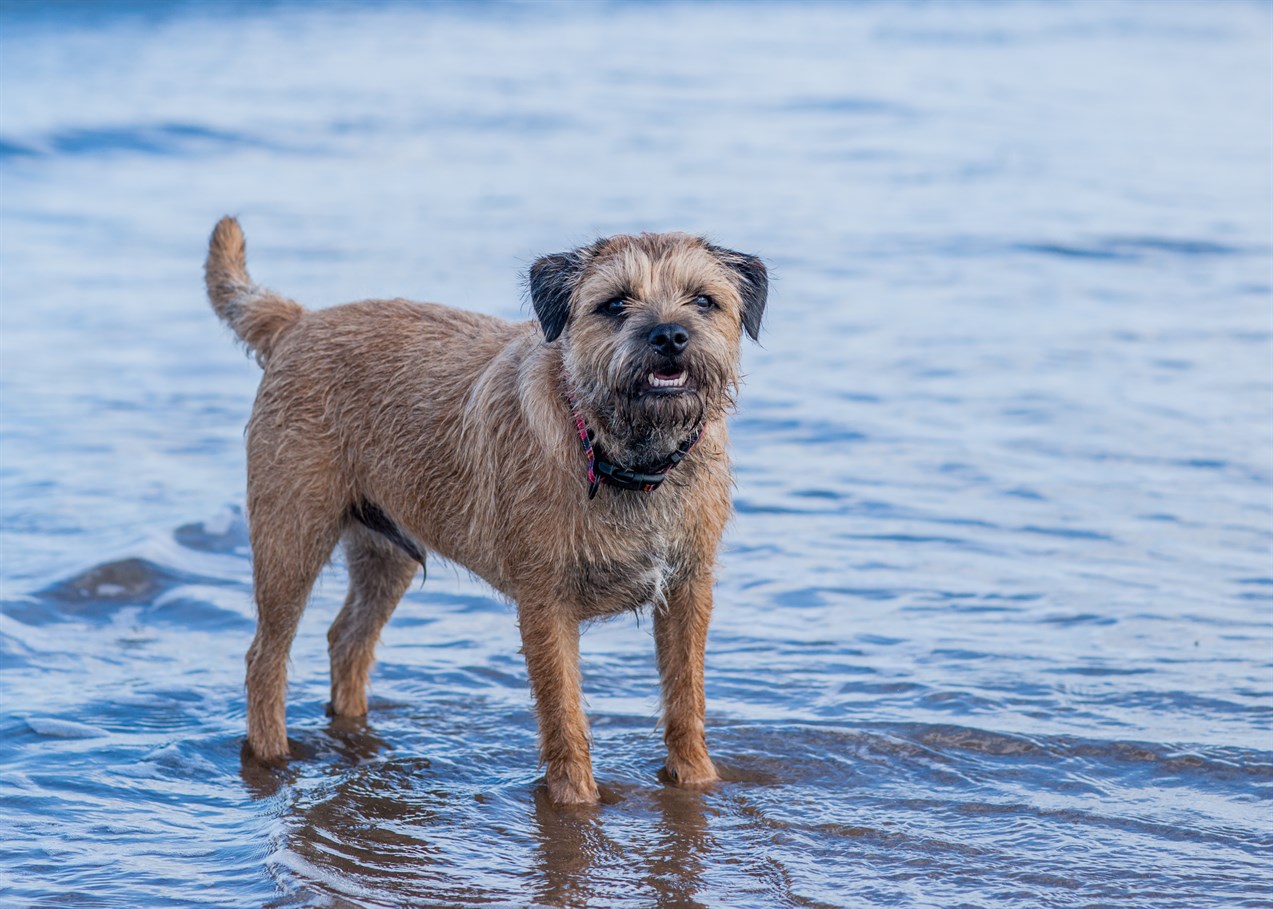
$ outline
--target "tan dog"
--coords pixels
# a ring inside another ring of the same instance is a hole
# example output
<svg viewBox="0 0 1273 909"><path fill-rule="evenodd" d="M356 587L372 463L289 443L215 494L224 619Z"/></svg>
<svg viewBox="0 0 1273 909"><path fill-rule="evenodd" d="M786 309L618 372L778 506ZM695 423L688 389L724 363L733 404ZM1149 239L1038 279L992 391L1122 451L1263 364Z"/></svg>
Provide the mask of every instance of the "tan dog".
<svg viewBox="0 0 1273 909"><path fill-rule="evenodd" d="M367 301L313 311L252 284L246 270L244 239L237 221L224 217L212 234L205 278L213 307L255 354L265 369L247 432L248 506L259 627L247 656L248 744L258 760L278 762L288 755L285 721L286 664L291 642L314 581L338 542L345 546L350 578L349 596L329 632L333 714L359 717L367 711L366 687L379 633L430 551L466 567L515 602L537 714L549 794L559 804L597 801L578 667L580 622L653 605L658 667L662 678L668 777L682 786L701 786L718 778L705 744L703 667L716 552L731 506L725 418L737 383L740 334L757 335L767 296L767 274L761 261L678 233L615 237L533 263L528 284L539 326L405 300Z"/></svg>

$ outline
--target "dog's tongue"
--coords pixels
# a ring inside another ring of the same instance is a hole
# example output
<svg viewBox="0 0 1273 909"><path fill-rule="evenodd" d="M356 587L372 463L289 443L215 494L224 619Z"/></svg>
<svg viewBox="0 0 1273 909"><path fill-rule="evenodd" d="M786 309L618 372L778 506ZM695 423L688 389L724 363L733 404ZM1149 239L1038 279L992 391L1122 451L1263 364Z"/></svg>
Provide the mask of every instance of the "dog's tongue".
<svg viewBox="0 0 1273 909"><path fill-rule="evenodd" d="M683 375L683 371L677 371L679 372L670 373L656 372L652 373L655 378L661 380L674 380L679 378Z"/></svg>

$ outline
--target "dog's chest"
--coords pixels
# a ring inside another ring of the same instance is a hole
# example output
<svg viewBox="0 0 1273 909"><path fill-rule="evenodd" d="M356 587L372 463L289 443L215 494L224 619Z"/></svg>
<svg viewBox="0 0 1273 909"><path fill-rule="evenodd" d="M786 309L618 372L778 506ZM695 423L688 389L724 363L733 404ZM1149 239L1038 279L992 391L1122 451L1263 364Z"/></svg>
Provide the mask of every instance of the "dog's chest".
<svg viewBox="0 0 1273 909"><path fill-rule="evenodd" d="M656 526L634 527L629 524L621 528L602 528L578 548L572 576L572 591L582 618L599 617L663 602L675 577L682 573L675 536Z"/></svg>
<svg viewBox="0 0 1273 909"><path fill-rule="evenodd" d="M622 558L584 557L578 562L574 579L574 595L579 606L580 618L592 618L640 608L646 605L661 603L665 598L673 569L665 554L652 552L648 553L633 553Z"/></svg>

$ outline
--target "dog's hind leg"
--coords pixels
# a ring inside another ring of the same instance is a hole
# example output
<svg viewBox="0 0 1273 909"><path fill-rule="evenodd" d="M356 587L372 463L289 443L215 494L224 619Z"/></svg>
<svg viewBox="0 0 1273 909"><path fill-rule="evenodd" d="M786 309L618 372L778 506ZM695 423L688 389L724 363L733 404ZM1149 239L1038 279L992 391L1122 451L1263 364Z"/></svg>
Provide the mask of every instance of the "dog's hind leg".
<svg viewBox="0 0 1273 909"><path fill-rule="evenodd" d="M340 536L342 521L339 512L332 514L323 498L303 495L277 485L261 484L254 490L249 482L249 523L253 555L253 569L258 618L256 634L247 654L247 719L249 748L257 759L269 763L283 761L288 755L285 709L288 658L291 643L313 585Z"/></svg>
<svg viewBox="0 0 1273 909"><path fill-rule="evenodd" d="M358 524L352 524L346 529L343 540L348 566L350 585L345 604L328 632L332 684L331 713L336 716L357 717L367 713L366 688L379 635L403 595L420 569L419 563L383 535Z"/></svg>

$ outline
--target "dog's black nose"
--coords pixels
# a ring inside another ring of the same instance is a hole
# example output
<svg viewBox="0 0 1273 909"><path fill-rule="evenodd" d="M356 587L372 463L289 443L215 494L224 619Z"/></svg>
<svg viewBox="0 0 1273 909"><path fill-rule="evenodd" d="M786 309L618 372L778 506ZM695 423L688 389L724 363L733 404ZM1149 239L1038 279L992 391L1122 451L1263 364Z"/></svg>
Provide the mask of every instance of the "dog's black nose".
<svg viewBox="0 0 1273 909"><path fill-rule="evenodd" d="M666 356L674 356L684 351L689 341L689 332L684 326L674 323L666 323L653 327L648 336L648 341L655 350Z"/></svg>

